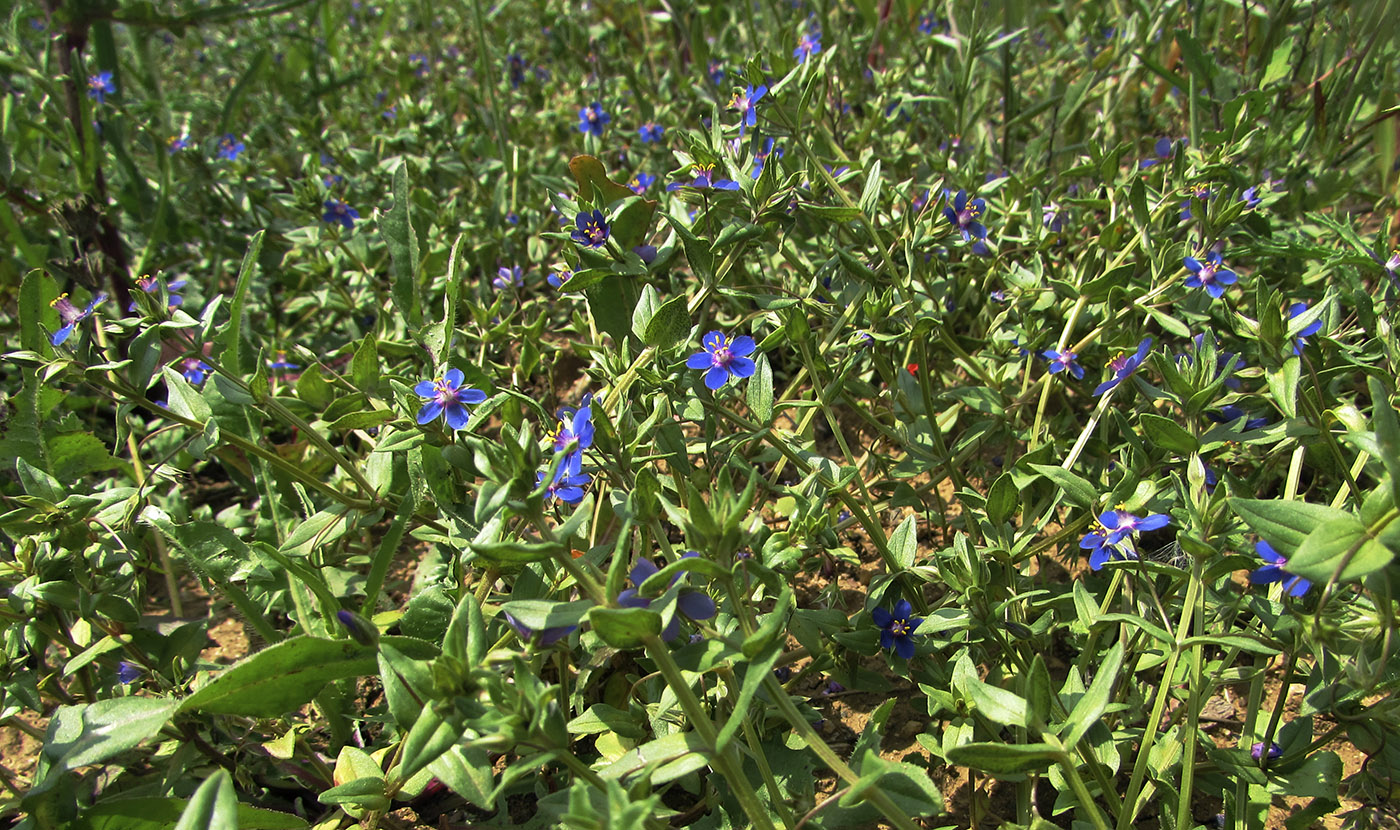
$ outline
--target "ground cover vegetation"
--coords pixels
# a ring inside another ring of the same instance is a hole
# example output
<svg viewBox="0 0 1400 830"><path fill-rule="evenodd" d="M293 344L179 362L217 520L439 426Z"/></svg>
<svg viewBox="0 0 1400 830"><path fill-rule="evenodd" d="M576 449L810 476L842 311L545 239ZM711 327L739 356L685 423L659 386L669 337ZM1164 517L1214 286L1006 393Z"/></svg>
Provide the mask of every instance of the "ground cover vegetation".
<svg viewBox="0 0 1400 830"><path fill-rule="evenodd" d="M577 827L1223 827L1392 826L1400 756L1396 603L1400 595L1400 419L1396 412L1397 35L1395 2L1114 0L1098 3L758 0L752 2L116 2L20 0L3 20L0 179L3 428L0 717L29 750L4 756L5 817L21 828ZM207 647L228 622L247 639L234 653Z"/></svg>

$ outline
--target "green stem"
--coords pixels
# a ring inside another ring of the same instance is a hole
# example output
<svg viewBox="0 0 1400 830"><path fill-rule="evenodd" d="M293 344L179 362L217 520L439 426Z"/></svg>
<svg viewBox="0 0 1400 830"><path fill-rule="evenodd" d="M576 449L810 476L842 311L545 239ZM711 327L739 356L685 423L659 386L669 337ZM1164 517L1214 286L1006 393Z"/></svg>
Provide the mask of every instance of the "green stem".
<svg viewBox="0 0 1400 830"><path fill-rule="evenodd" d="M851 786L861 779L815 731L792 702L788 695L776 678L770 675L763 680L769 695L777 704L779 709L798 735L829 769ZM919 830L919 826L878 787L872 787L867 792L867 798L885 817L886 821L899 830Z"/></svg>
<svg viewBox="0 0 1400 830"><path fill-rule="evenodd" d="M650 634L642 639L648 655L655 662L701 740L711 749L711 764L726 780L754 828L758 830L776 830L766 809L744 773L733 745L721 752L715 752L718 735L712 722L672 657L668 648L658 635Z"/></svg>
<svg viewBox="0 0 1400 830"><path fill-rule="evenodd" d="M1158 689L1152 712L1143 729L1143 737L1134 766L1128 789L1125 794L1123 810L1118 815L1117 830L1128 830L1137 814L1136 805L1143 783L1152 749L1158 736L1157 725L1161 723L1167 699L1174 683L1176 666L1181 653L1180 648L1174 648L1168 658ZM1200 581L1193 579L1189 584L1176 636L1177 644L1185 639L1191 627L1200 589ZM1188 791L1181 797L1189 800L1191 796Z"/></svg>
<svg viewBox="0 0 1400 830"><path fill-rule="evenodd" d="M1201 590L1193 590L1203 579L1203 559L1194 556L1188 599L1194 594L1196 605L1194 611L1193 630L1198 639L1191 649L1190 675L1183 756L1176 825L1177 830L1190 830L1194 825L1191 812L1199 718L1202 703L1201 656L1204 611L1203 596Z"/></svg>

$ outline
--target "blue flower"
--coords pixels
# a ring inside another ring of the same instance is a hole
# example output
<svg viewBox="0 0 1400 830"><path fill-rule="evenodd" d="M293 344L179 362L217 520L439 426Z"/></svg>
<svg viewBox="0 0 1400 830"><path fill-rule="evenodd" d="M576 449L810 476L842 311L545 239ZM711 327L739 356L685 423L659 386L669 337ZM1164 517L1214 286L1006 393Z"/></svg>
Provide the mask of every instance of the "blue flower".
<svg viewBox="0 0 1400 830"><path fill-rule="evenodd" d="M527 65L525 59L519 53L513 53L507 56L508 74L513 89L518 88L525 78L525 70Z"/></svg>
<svg viewBox="0 0 1400 830"><path fill-rule="evenodd" d="M1267 754L1268 760L1273 760L1283 756L1283 752L1282 748L1277 742L1271 742ZM1256 742L1251 749L1251 755L1254 760L1263 760L1265 753L1263 742Z"/></svg>
<svg viewBox="0 0 1400 830"><path fill-rule="evenodd" d="M1193 218L1193 214L1191 208L1191 198L1193 197L1203 203L1213 198L1213 194L1210 188L1206 186L1198 186L1191 193L1186 200L1182 201L1181 206L1180 219L1184 221Z"/></svg>
<svg viewBox="0 0 1400 830"><path fill-rule="evenodd" d="M354 221L360 218L360 214L341 199L332 199L324 202L325 211L323 215L323 221L342 225L344 229L349 230L353 229Z"/></svg>
<svg viewBox="0 0 1400 830"><path fill-rule="evenodd" d="M562 465L556 477L546 488L545 494L547 499L556 499L567 504L575 505L582 501L585 494L584 488L591 482L591 477L587 474L576 471L572 471ZM536 488L543 484L547 471L541 469L537 474Z"/></svg>
<svg viewBox="0 0 1400 830"><path fill-rule="evenodd" d="M900 657L906 660L912 659L917 649L913 640L914 632L922 622L921 618L912 615L912 605L904 598L894 604L893 611L878 607L871 611L872 619L881 630L880 639L881 647L888 650L892 649Z"/></svg>
<svg viewBox="0 0 1400 830"><path fill-rule="evenodd" d="M590 392L584 396L578 409L563 406L555 413L559 424L546 436L556 453L566 453L566 458L560 470L567 469L577 472L581 467L582 452L592 446L595 430L592 420L591 405L592 396Z"/></svg>
<svg viewBox="0 0 1400 830"><path fill-rule="evenodd" d="M1106 541L1108 545L1118 545L1125 539L1143 532L1158 530L1170 524L1170 517L1164 514L1151 514L1145 517L1140 517L1120 508L1104 512L1099 518L1099 523L1102 529L1107 530Z"/></svg>
<svg viewBox="0 0 1400 830"><path fill-rule="evenodd" d="M611 116L603 110L599 102L595 101L591 104L582 108L578 112L579 119L578 130L583 133L601 137L605 126L611 121Z"/></svg>
<svg viewBox="0 0 1400 830"><path fill-rule="evenodd" d="M638 195L643 195L649 186L655 182L655 176L643 172L639 172L629 181L628 188Z"/></svg>
<svg viewBox="0 0 1400 830"><path fill-rule="evenodd" d="M1209 295L1214 299L1220 298L1225 292L1225 287L1236 283L1238 277L1233 271L1223 268L1222 256L1218 252L1212 251L1207 254L1204 263L1191 256L1184 257L1184 267L1192 274L1185 281L1185 286L1195 288L1204 287Z"/></svg>
<svg viewBox="0 0 1400 830"><path fill-rule="evenodd" d="M778 158L782 158L783 152L782 148L774 146L775 142L772 137L767 137L761 150L755 153L751 177L756 180L760 177L765 167L767 159L775 152Z"/></svg>
<svg viewBox="0 0 1400 830"><path fill-rule="evenodd" d="M168 138L167 143L167 148L168 154L172 155L189 147L190 141L188 134L173 135Z"/></svg>
<svg viewBox="0 0 1400 830"><path fill-rule="evenodd" d="M720 61L711 59L708 63L707 68L707 73L712 83L718 86L725 79L725 69Z"/></svg>
<svg viewBox="0 0 1400 830"><path fill-rule="evenodd" d="M1050 363L1049 370L1050 374L1056 374L1067 370L1076 379L1082 379L1085 373L1084 369L1077 362L1077 355L1073 352L1060 352L1053 350L1045 350L1040 355Z"/></svg>
<svg viewBox="0 0 1400 830"><path fill-rule="evenodd" d="M98 305L106 301L107 295L103 293L96 295L85 308L80 310L68 299L68 295L64 293L55 299L50 304L59 314L61 326L51 337L51 344L55 346L62 344L72 333L78 323L90 316Z"/></svg>
<svg viewBox="0 0 1400 830"><path fill-rule="evenodd" d="M579 212L576 217L576 227L571 233L571 238L577 243L595 249L603 247L606 243L610 234L610 227L601 211L596 209L590 212Z"/></svg>
<svg viewBox="0 0 1400 830"><path fill-rule="evenodd" d="M1251 186L1241 193L1237 200L1244 202L1247 209L1252 209L1257 207L1263 200L1257 195L1257 187Z"/></svg>
<svg viewBox="0 0 1400 830"><path fill-rule="evenodd" d="M639 135L643 143L648 143L659 142L663 139L664 127L653 122L645 122L639 129Z"/></svg>
<svg viewBox="0 0 1400 830"><path fill-rule="evenodd" d="M797 47L793 53L793 57L797 59L798 63L802 63L813 54L820 53L822 48L821 39L821 32L817 30L812 30L801 34Z"/></svg>
<svg viewBox="0 0 1400 830"><path fill-rule="evenodd" d="M139 666L129 661L123 660L119 662L117 672L118 681L124 685L129 685L139 680L143 672Z"/></svg>
<svg viewBox="0 0 1400 830"><path fill-rule="evenodd" d="M1208 418L1217 423L1231 423L1241 418L1247 418L1247 412L1238 406L1232 405L1223 406L1219 413L1211 412L1206 413ZM1268 421L1266 417L1245 420L1244 429L1249 430L1257 429L1267 425Z"/></svg>
<svg viewBox="0 0 1400 830"><path fill-rule="evenodd" d="M1250 573L1249 580L1252 584L1270 584L1282 581L1284 593L1294 597L1301 597L1309 591L1312 585L1311 581L1286 571L1287 560L1264 540L1259 540L1255 546L1256 553L1267 563Z"/></svg>
<svg viewBox="0 0 1400 830"><path fill-rule="evenodd" d="M191 384L197 386L203 383L208 374L213 371L211 367L195 356L182 359L179 363L183 377Z"/></svg>
<svg viewBox="0 0 1400 830"><path fill-rule="evenodd" d="M408 62L416 77L423 78L429 74L430 66L429 58L425 55L420 53L414 53L409 55Z"/></svg>
<svg viewBox="0 0 1400 830"><path fill-rule="evenodd" d="M502 611L506 621L522 640L528 643L538 637L534 644L540 647L547 647L564 638L577 629L577 626L563 626L546 628L538 631L531 630L508 612Z"/></svg>
<svg viewBox="0 0 1400 830"><path fill-rule="evenodd" d="M225 135L220 139L218 152L217 153L218 157L227 161L235 161L238 157L245 149L245 144L230 133Z"/></svg>
<svg viewBox="0 0 1400 830"><path fill-rule="evenodd" d="M557 289L562 287L574 275L571 270L565 268L557 271L552 272L547 276L546 280L549 285Z"/></svg>
<svg viewBox="0 0 1400 830"><path fill-rule="evenodd" d="M749 356L757 349L753 338L743 334L730 342L720 331L711 331L702 338L703 351L691 355L686 362L687 367L693 369L707 369L704 379L705 385L711 390L718 390L732 378L748 378L755 372L755 363Z"/></svg>
<svg viewBox="0 0 1400 830"><path fill-rule="evenodd" d="M1154 147L1155 158L1147 158L1140 161L1138 166L1140 170L1149 168L1157 164L1161 161L1165 161L1170 159L1174 153L1176 144L1171 139L1163 137L1157 140Z"/></svg>
<svg viewBox="0 0 1400 830"><path fill-rule="evenodd" d="M278 349L275 353L275 360L268 362L268 368L274 372L294 370L299 369L301 365L288 362L286 351Z"/></svg>
<svg viewBox="0 0 1400 830"><path fill-rule="evenodd" d="M105 96L116 92L116 88L113 82L113 74L109 71L102 71L90 76L88 80L88 96L96 101L99 105L105 103Z"/></svg>
<svg viewBox="0 0 1400 830"><path fill-rule="evenodd" d="M493 287L499 290L504 290L511 287L519 288L524 286L523 271L519 265L511 267L499 267L497 276L493 278L492 283Z"/></svg>
<svg viewBox="0 0 1400 830"><path fill-rule="evenodd" d="M1321 330L1323 322L1319 318L1298 332L1293 348L1293 355L1301 355L1302 351L1306 344L1306 338L1315 334ZM1289 312L1290 319L1297 317L1306 311L1308 306L1307 302L1299 302L1291 305Z"/></svg>
<svg viewBox="0 0 1400 830"><path fill-rule="evenodd" d="M984 225L975 220L985 212L985 202L982 198L969 199L965 191L960 189L955 198L952 205L944 207L944 216L961 234L965 242L975 238L982 240L987 237L987 230Z"/></svg>
<svg viewBox="0 0 1400 830"><path fill-rule="evenodd" d="M716 604L704 591L685 586L679 593L676 606L676 613L661 634L662 638L667 641L673 640L679 635L680 618L684 616L692 621L713 618L717 612ZM637 589L649 578L660 571L649 559L641 558L628 573L635 588L623 590L619 595L617 602L619 606L645 608L649 607L653 600L640 595ZM673 586L682 577L678 573L667 587ZM683 557L697 557L699 553L687 552Z"/></svg>
<svg viewBox="0 0 1400 830"><path fill-rule="evenodd" d="M167 284L168 296L168 311L183 305L183 297L174 292L184 287L188 282L184 279L178 279ZM144 275L136 279L136 286L144 293L158 293L160 286L160 282L158 278L150 275ZM133 301L127 311L135 312L138 308L137 302Z"/></svg>
<svg viewBox="0 0 1400 830"><path fill-rule="evenodd" d="M691 172L695 176L692 182L677 181L668 185L666 191L672 192L682 187L688 187L699 189L739 190L740 186L737 182L727 179L717 178L714 164L692 164Z"/></svg>
<svg viewBox="0 0 1400 830"><path fill-rule="evenodd" d="M1153 341L1151 337L1143 339L1134 355L1118 355L1109 362L1108 366L1113 372L1113 376L1098 386L1094 391L1095 396L1101 395L1117 386L1124 380L1131 376L1139 367L1149 352Z"/></svg>
<svg viewBox="0 0 1400 830"><path fill-rule="evenodd" d="M933 12L929 12L921 15L916 29L921 33L927 35L931 35L940 30L942 25Z"/></svg>
<svg viewBox="0 0 1400 830"><path fill-rule="evenodd" d="M734 93L729 103L729 108L740 111L740 138L744 135L746 127L756 126L756 103L768 92L768 88L765 84L757 87L749 85L743 93Z"/></svg>
<svg viewBox="0 0 1400 830"><path fill-rule="evenodd" d="M1134 560L1138 558L1134 551L1111 544L1107 540L1107 534L1100 531L1087 534L1079 541L1079 548L1091 551L1089 562L1092 571L1098 571L1108 562L1114 560Z"/></svg>
<svg viewBox="0 0 1400 830"><path fill-rule="evenodd" d="M469 418L469 413L465 406L483 403L487 398L486 394L476 389L461 386L465 376L461 370L453 368L438 378L419 382L414 388L414 392L426 402L417 414L417 423L422 426L442 415L449 428L455 430L466 428Z"/></svg>

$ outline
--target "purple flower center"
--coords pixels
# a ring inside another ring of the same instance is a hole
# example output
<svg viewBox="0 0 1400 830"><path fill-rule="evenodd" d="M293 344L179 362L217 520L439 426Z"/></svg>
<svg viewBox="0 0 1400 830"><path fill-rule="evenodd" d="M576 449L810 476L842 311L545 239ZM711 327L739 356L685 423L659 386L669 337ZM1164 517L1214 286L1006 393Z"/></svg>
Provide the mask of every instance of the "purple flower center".
<svg viewBox="0 0 1400 830"><path fill-rule="evenodd" d="M438 378L433 381L434 387L434 394L436 402L445 407L456 402L457 394L456 387L444 378Z"/></svg>
<svg viewBox="0 0 1400 830"><path fill-rule="evenodd" d="M895 619L891 624L890 630L893 635L899 637L906 636L909 632L909 625L907 620L903 619Z"/></svg>
<svg viewBox="0 0 1400 830"><path fill-rule="evenodd" d="M959 226L964 227L968 225L975 220L979 213L976 207L970 205L958 213L958 222Z"/></svg>
<svg viewBox="0 0 1400 830"><path fill-rule="evenodd" d="M731 349L721 341L721 344L717 345L711 350L713 366L723 368L728 366L733 360L733 355Z"/></svg>
<svg viewBox="0 0 1400 830"><path fill-rule="evenodd" d="M1128 366L1129 358L1126 354L1119 354L1108 363L1109 367L1116 372L1120 372Z"/></svg>

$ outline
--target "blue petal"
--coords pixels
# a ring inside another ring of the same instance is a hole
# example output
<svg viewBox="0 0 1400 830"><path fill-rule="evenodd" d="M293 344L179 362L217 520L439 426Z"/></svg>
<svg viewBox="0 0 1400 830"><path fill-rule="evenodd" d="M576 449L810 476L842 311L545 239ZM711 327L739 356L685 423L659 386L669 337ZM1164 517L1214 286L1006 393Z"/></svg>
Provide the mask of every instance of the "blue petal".
<svg viewBox="0 0 1400 830"><path fill-rule="evenodd" d="M464 374L460 369L454 368L450 368L444 375L444 379L451 387L455 389L463 383L464 379Z"/></svg>
<svg viewBox="0 0 1400 830"><path fill-rule="evenodd" d="M629 577L635 586L639 586L659 571L656 565L648 559L643 558L638 560L629 573Z"/></svg>
<svg viewBox="0 0 1400 830"><path fill-rule="evenodd" d="M423 380L414 386L413 391L422 398L431 398L435 396L436 392L435 383L431 380Z"/></svg>
<svg viewBox="0 0 1400 830"><path fill-rule="evenodd" d="M755 371L755 365L754 361L746 357L740 357L736 356L731 361L728 368L730 373L736 377L741 378L747 378L753 375Z"/></svg>
<svg viewBox="0 0 1400 830"><path fill-rule="evenodd" d="M882 648L888 650L893 648L895 643L894 635L888 630L882 630L880 637L880 644Z"/></svg>
<svg viewBox="0 0 1400 830"><path fill-rule="evenodd" d="M686 364L689 369L708 369L712 367L713 363L713 359L710 353L706 352L701 352L690 355L687 359Z"/></svg>
<svg viewBox="0 0 1400 830"><path fill-rule="evenodd" d="M705 375L704 380L706 387L715 392L726 384L730 376L724 368L715 366L711 368Z"/></svg>
<svg viewBox="0 0 1400 830"><path fill-rule="evenodd" d="M887 628L893 622L894 617L889 611L882 607L877 607L871 611L872 620L878 627Z"/></svg>
<svg viewBox="0 0 1400 830"><path fill-rule="evenodd" d="M417 424L424 425L437 418L443 412L443 405L436 400L431 400L420 409L417 416Z"/></svg>
<svg viewBox="0 0 1400 830"><path fill-rule="evenodd" d="M894 618L901 619L908 619L912 613L912 607L910 603L907 599L901 599L894 604L893 611Z"/></svg>
<svg viewBox="0 0 1400 830"><path fill-rule="evenodd" d="M482 391L471 388L459 389L456 396L458 401L463 404L473 405L482 403L487 400L487 395Z"/></svg>
<svg viewBox="0 0 1400 830"><path fill-rule="evenodd" d="M1163 514L1151 514L1140 521L1137 526L1139 531L1153 531L1167 526L1170 522L1170 516Z"/></svg>
<svg viewBox="0 0 1400 830"><path fill-rule="evenodd" d="M898 656L908 661L914 657L916 650L915 644L908 636L895 638L895 650Z"/></svg>
<svg viewBox="0 0 1400 830"><path fill-rule="evenodd" d="M456 430L464 429L467 425L469 421L469 414L467 410L459 404L454 403L447 405L444 411L445 420L447 424L451 429Z"/></svg>
<svg viewBox="0 0 1400 830"><path fill-rule="evenodd" d="M1194 257L1186 256L1183 261L1185 268L1193 273L1199 272L1203 265Z"/></svg>
<svg viewBox="0 0 1400 830"><path fill-rule="evenodd" d="M692 620L701 620L713 618L717 613L717 607L714 601L705 592L698 590L685 590L680 595L677 602L677 610Z"/></svg>

